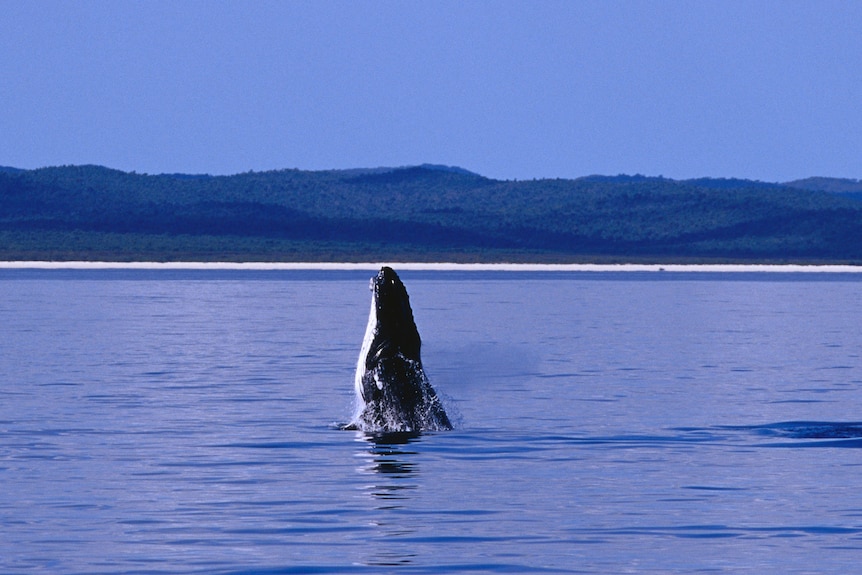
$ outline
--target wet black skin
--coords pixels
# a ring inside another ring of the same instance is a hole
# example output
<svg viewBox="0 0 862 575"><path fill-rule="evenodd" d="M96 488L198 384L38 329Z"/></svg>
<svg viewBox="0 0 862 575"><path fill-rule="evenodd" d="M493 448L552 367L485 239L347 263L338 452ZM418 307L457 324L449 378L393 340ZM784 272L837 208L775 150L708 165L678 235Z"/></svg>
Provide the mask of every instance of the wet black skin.
<svg viewBox="0 0 862 575"><path fill-rule="evenodd" d="M421 363L420 353L421 341L413 316L406 289L395 271L388 267L383 267L373 282L377 319L377 332L366 359L366 369L372 369L376 363L392 358L400 354L405 358Z"/></svg>
<svg viewBox="0 0 862 575"><path fill-rule="evenodd" d="M424 429L451 429L452 425L435 392L428 381L421 363L421 339L416 327L407 291L395 271L384 266L372 281L377 321L374 337L365 358L365 372L362 378L361 393L366 405L360 419L367 427L389 431L418 431ZM377 381L383 382L382 388L378 387Z"/></svg>

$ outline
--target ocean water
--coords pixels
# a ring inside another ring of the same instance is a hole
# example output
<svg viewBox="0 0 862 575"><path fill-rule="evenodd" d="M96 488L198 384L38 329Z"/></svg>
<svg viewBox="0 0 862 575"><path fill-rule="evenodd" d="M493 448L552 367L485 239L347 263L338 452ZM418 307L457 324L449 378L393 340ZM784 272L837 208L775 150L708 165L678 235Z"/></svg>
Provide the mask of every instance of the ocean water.
<svg viewBox="0 0 862 575"><path fill-rule="evenodd" d="M353 372L367 319L369 271L123 271L1 270L0 289L0 573L154 573L272 574L283 573L851 573L862 563L862 298L857 274L402 272L423 341L424 366L457 426L450 432L375 437L338 429L353 413Z"/></svg>

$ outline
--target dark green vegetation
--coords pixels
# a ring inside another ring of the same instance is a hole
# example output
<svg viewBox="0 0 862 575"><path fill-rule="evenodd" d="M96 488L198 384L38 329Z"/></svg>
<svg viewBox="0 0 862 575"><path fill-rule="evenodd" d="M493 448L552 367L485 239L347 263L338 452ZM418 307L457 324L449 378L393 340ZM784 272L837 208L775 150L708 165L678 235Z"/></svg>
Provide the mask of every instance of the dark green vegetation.
<svg viewBox="0 0 862 575"><path fill-rule="evenodd" d="M853 179L826 178L824 177L814 177L786 183L789 186L805 190L829 192L855 199L862 200L862 181Z"/></svg>
<svg viewBox="0 0 862 575"><path fill-rule="evenodd" d="M70 166L32 170L0 169L0 260L390 261L679 262L862 262L862 203L855 197L862 189L858 181L815 178L784 185L729 179L674 180L639 176L587 177L571 180L496 181L459 169L425 166L394 169L319 171L286 170L219 177L127 173L96 166Z"/></svg>

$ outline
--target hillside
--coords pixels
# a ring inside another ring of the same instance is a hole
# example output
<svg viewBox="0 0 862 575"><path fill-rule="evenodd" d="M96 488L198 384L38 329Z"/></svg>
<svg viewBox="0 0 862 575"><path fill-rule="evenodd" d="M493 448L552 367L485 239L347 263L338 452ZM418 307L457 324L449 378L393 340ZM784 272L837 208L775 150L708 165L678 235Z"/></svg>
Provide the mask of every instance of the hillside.
<svg viewBox="0 0 862 575"><path fill-rule="evenodd" d="M592 176L571 180L498 181L459 168L425 165L415 167L313 172L288 170L220 176L172 174L154 175L128 173L97 166L67 166L32 170L0 169L0 260L109 260L356 261L361 260L470 261L813 261L862 263L862 202L829 191L735 179L703 179L684 181L638 176Z"/></svg>
<svg viewBox="0 0 862 575"><path fill-rule="evenodd" d="M862 181L854 179L831 178L821 177L812 177L804 179L788 182L784 185L791 187L806 190L828 192L862 201Z"/></svg>

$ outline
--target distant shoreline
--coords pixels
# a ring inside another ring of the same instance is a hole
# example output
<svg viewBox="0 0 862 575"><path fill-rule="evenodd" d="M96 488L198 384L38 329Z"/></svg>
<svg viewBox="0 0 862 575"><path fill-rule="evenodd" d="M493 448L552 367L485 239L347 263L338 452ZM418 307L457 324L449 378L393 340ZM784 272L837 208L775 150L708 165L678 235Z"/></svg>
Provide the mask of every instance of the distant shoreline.
<svg viewBox="0 0 862 575"><path fill-rule="evenodd" d="M7 173L0 170L0 261L221 262L374 262L520 263L527 266L455 269L569 270L657 270L657 266L735 264L766 265L862 265L862 182L826 178L798 183L803 188L730 178L685 180L623 175L525 181L499 181L458 169L421 166L340 171L275 170L212 178L184 175L144 175L90 165L56 167ZM531 267L535 264L626 264L651 266L646 268Z"/></svg>
<svg viewBox="0 0 862 575"><path fill-rule="evenodd" d="M1 261L0 269L69 269L92 270L117 269L130 270L247 270L251 271L286 270L376 270L385 264L400 270L427 271L497 271L520 272L743 272L798 273L862 273L862 266L849 265L761 264L540 264L518 263L463 263L371 262L357 263L309 262L279 263L253 262L104 262L79 261Z"/></svg>

